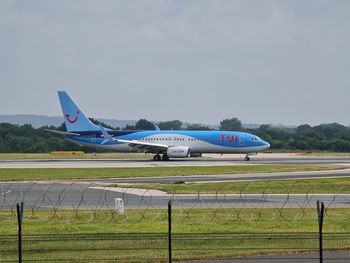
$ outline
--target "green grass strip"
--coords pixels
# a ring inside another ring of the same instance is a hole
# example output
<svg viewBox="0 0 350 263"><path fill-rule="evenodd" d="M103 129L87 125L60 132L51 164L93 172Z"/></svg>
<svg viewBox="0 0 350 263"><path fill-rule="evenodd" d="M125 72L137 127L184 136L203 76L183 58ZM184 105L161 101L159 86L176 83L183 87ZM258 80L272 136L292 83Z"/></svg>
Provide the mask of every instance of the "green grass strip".
<svg viewBox="0 0 350 263"><path fill-rule="evenodd" d="M116 215L111 211L101 210L94 213L90 211L79 211L77 217L75 211L63 210L55 213L51 210L41 211L25 211L23 228L24 246L26 259L48 261L57 258L68 261L81 261L82 259L97 262L102 258L111 261L144 260L151 262L164 262L167 257L167 243L166 236L168 224L166 210L127 210L125 215ZM242 256L287 253L306 251L316 251L318 247L317 233L318 229L317 218L315 209L192 209L186 210L173 209L173 257L178 260L199 259L231 258L237 256ZM350 249L350 240L346 234L350 232L350 209L335 208L327 209L324 223L325 241L325 249ZM0 233L0 261L15 261L17 257L17 244L16 235L17 229L16 218L11 211L0 211L0 220L1 224ZM327 238L334 232L335 238ZM342 234L337 238L337 232ZM102 236L92 236L98 233ZM68 233L71 237L63 236ZM39 235L33 237L29 235Z"/></svg>
<svg viewBox="0 0 350 263"><path fill-rule="evenodd" d="M197 193L206 194L274 194L333 194L350 194L350 177L344 177L342 178L310 179L288 180L272 180L250 181L227 182L213 183L184 183L150 184L132 185L128 186L122 185L109 185L112 187L124 187L161 190L170 194L176 193L177 194L193 194Z"/></svg>
<svg viewBox="0 0 350 263"><path fill-rule="evenodd" d="M342 169L342 167L336 166L299 165L241 165L237 166L208 166L162 167L148 167L126 168L23 168L19 169L15 168L6 168L0 169L0 181L46 180L87 179L116 178L144 177L167 176L179 176L202 175L229 174L262 173L286 172L307 171L318 171L325 170Z"/></svg>
<svg viewBox="0 0 350 263"><path fill-rule="evenodd" d="M289 233L318 232L318 227L316 209L306 208L307 209L295 208L276 209L272 208L238 209L173 209L173 227L174 233ZM126 209L126 214L118 215L112 210L99 210L95 212L84 210L77 211L71 210L42 210L38 211L24 210L23 230L24 234L69 234L74 233L78 234L95 233L167 233L167 211L159 209L136 210L132 209ZM331 233L350 232L350 208L327 208L324 223L324 233ZM10 211L0 210L0 235L17 234L17 217Z"/></svg>

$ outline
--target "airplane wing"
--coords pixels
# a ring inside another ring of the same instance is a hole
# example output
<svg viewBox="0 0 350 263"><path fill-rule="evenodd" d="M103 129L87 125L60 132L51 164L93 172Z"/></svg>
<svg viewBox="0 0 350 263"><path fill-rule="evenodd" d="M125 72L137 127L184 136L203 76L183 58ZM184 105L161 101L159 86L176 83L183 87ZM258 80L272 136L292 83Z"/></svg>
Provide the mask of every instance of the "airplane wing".
<svg viewBox="0 0 350 263"><path fill-rule="evenodd" d="M159 144L147 142L142 142L135 140L116 139L111 136L104 127L100 126L100 128L105 139L103 140L101 144L104 144L109 141L114 141L124 143L128 143L129 146L133 148L139 152L143 152L147 153L150 152L154 153L158 153L165 150L169 148L169 145L163 144Z"/></svg>
<svg viewBox="0 0 350 263"><path fill-rule="evenodd" d="M164 144L159 144L144 142L142 142L134 140L125 140L117 139L119 142L128 143L129 146L135 149L139 152L147 152L158 153L161 151L165 150L170 147L169 146Z"/></svg>

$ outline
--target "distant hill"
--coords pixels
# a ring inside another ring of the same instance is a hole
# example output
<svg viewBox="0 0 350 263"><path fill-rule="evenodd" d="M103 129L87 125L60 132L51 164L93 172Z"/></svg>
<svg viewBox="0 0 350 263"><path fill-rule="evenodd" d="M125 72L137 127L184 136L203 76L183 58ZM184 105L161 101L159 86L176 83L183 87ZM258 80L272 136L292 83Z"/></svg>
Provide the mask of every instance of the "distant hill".
<svg viewBox="0 0 350 263"><path fill-rule="evenodd" d="M44 126L60 126L63 122L63 117L55 116L34 115L24 114L17 114L15 115L0 115L0 123L9 123L18 125L31 124L34 128L38 128ZM96 119L109 125L113 127L124 127L128 124L133 126L136 122L136 120L121 120L96 118Z"/></svg>
<svg viewBox="0 0 350 263"><path fill-rule="evenodd" d="M52 117L41 115L18 114L17 114L15 115L0 115L0 123L8 123L15 124L19 125L30 124L35 128L38 128L44 126L59 126L61 125L63 121L63 117L58 117L56 116Z"/></svg>

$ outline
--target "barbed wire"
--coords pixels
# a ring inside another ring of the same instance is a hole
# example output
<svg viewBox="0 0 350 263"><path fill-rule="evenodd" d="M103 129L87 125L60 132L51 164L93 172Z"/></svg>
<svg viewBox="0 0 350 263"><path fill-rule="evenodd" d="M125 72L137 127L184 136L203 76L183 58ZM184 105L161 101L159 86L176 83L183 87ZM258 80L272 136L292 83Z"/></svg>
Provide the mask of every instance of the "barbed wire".
<svg viewBox="0 0 350 263"><path fill-rule="evenodd" d="M315 210L317 200L324 201L326 208L326 219L339 221L350 220L350 194L346 194L345 188L330 184L326 186L328 194L318 194L315 185L306 183L294 183L290 184L271 182L267 182L264 187L256 188L255 182L248 182L232 188L232 184L216 184L216 189L208 191L209 184L204 183L187 186L183 184L172 184L168 193L157 190L130 188L126 186L113 187L109 185L99 183L45 182L13 182L9 183L0 183L0 221L16 219L16 204L23 201L25 210L25 220L40 221L47 221L56 220L71 222L80 220L87 221L128 221L139 222L147 218L167 218L167 204L171 199L174 210L174 220L192 219L199 222L203 221L226 220L233 221L258 220L281 220L290 221L315 220ZM120 207L116 207L116 199L123 202L124 214L117 213ZM186 193L186 187L192 188L191 193ZM342 211L335 216L332 211Z"/></svg>

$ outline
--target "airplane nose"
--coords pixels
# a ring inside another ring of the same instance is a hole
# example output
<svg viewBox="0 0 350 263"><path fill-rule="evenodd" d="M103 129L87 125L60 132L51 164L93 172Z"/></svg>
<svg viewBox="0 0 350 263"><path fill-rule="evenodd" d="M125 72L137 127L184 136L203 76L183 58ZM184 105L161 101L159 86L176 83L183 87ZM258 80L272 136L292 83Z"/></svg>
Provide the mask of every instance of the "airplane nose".
<svg viewBox="0 0 350 263"><path fill-rule="evenodd" d="M264 142L266 143L265 148L266 146L266 149L270 148L270 144L268 142Z"/></svg>

